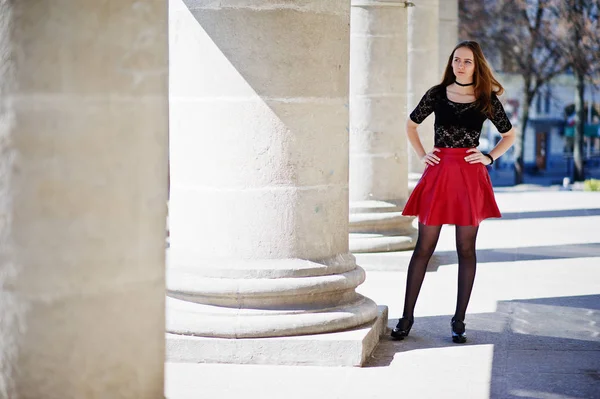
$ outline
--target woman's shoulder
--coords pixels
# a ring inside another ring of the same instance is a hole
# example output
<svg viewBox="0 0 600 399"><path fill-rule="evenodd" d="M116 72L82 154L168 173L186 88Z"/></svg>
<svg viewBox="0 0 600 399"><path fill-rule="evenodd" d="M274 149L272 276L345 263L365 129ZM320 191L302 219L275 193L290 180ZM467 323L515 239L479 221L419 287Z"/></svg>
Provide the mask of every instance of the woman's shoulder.
<svg viewBox="0 0 600 399"><path fill-rule="evenodd" d="M427 90L426 95L426 96L436 98L440 98L445 92L446 87L440 84L434 86Z"/></svg>
<svg viewBox="0 0 600 399"><path fill-rule="evenodd" d="M499 97L500 97L502 93L500 93L497 91L492 91L490 96L490 100L493 107L500 106L502 105L502 102Z"/></svg>
<svg viewBox="0 0 600 399"><path fill-rule="evenodd" d="M491 93L490 98L493 100L500 101L499 98L501 96L504 94L504 88L502 87L493 87Z"/></svg>

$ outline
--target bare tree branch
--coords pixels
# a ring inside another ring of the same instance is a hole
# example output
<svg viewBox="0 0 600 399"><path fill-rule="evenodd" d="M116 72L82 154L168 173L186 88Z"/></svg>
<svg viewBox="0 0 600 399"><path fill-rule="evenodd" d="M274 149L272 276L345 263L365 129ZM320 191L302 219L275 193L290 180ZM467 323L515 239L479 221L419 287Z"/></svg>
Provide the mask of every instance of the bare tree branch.
<svg viewBox="0 0 600 399"><path fill-rule="evenodd" d="M533 98L540 92L541 88L559 74L564 72L572 60L564 55L563 37L568 28L558 23L564 17L560 8L564 1L571 2L584 0L540 0L536 1L520 0L486 0L478 1L460 0L461 20L461 33L486 44L494 54L492 58L500 60L498 67L505 72L519 73L524 81L522 109L518 134L519 138L515 146L515 183L521 183L523 179L523 133L527 126L529 109Z"/></svg>

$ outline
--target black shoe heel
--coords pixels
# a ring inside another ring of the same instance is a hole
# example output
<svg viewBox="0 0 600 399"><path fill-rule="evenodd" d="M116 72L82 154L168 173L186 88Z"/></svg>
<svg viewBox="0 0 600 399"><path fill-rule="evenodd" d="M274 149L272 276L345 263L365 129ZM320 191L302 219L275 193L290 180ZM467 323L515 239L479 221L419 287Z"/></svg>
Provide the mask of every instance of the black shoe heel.
<svg viewBox="0 0 600 399"><path fill-rule="evenodd" d="M414 322L414 319L401 318L398 323L396 327L391 331L391 337L396 339L401 340L408 336Z"/></svg>
<svg viewBox="0 0 600 399"><path fill-rule="evenodd" d="M452 337L452 341L455 343L466 343L467 339L465 329L466 331L466 326L464 322L460 320L456 320L452 317L451 323Z"/></svg>

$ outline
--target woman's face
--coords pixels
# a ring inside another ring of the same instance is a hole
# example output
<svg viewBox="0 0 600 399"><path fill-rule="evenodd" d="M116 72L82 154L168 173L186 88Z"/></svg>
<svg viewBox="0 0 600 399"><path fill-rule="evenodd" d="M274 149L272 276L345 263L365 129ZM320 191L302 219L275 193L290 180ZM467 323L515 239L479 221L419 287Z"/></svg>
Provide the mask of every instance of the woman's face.
<svg viewBox="0 0 600 399"><path fill-rule="evenodd" d="M474 73L475 69L474 57L473 53L468 47L462 47L455 50L453 57L452 66L454 75L463 83L468 83L472 81L472 77Z"/></svg>

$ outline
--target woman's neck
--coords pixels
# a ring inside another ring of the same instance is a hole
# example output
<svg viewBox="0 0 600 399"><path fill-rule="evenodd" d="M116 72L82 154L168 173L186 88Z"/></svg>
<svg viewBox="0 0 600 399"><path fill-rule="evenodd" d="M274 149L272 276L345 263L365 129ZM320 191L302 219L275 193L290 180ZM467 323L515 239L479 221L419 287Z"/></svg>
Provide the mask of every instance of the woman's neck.
<svg viewBox="0 0 600 399"><path fill-rule="evenodd" d="M454 83L453 82L450 86L452 90L453 91L457 93L466 95L470 95L474 94L474 86L472 85L463 87L458 85Z"/></svg>
<svg viewBox="0 0 600 399"><path fill-rule="evenodd" d="M460 79L455 79L455 82L460 86L472 86L474 84L472 80L470 81L465 82Z"/></svg>

